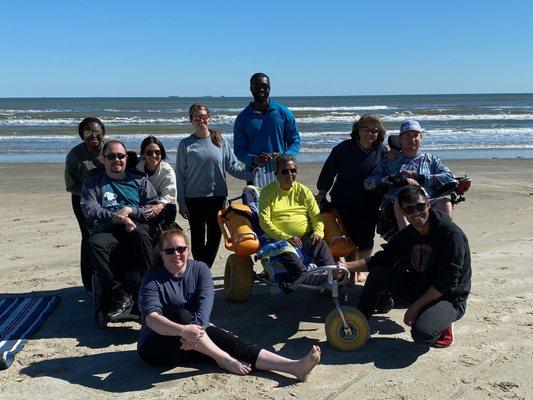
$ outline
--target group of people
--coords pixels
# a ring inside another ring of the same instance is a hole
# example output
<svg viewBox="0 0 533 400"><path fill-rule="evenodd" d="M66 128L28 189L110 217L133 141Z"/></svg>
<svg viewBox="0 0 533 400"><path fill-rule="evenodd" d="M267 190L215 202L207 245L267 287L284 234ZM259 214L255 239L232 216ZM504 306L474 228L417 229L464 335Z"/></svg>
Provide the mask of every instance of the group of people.
<svg viewBox="0 0 533 400"><path fill-rule="evenodd" d="M259 203L259 223L271 240L285 240L305 253L318 266L335 264L324 238L324 227L319 206L328 193L356 250L341 265L356 273L359 281L364 281L363 271L369 271L358 307L369 320L384 293L395 296L411 305L405 315L405 323L412 326L412 336L416 342L444 347L452 343L451 324L464 314L470 286L470 254L465 234L450 220L451 206L448 199L432 197L438 187L454 179L450 171L437 157L420 151L423 133L418 121L406 121L400 128L401 151L388 151L384 145L385 129L379 116L364 115L354 125L349 138L333 148L318 178L316 196L296 179L298 171L295 156L299 153L300 139L294 116L288 108L270 98L270 80L264 73L256 73L250 79L251 102L237 117L234 128L234 150L220 132L209 128L211 116L206 105L196 103L189 108L189 119L195 133L180 141L174 170L168 162L164 145L155 136L148 136L141 144L139 157L118 140L106 140L104 124L98 118L86 118L77 127L82 142L70 151L66 158L65 181L82 235L80 263L83 284L90 293L92 275L96 271L110 287L113 302L106 316L112 321L130 312L137 297L142 323L138 349L143 360L156 364L180 363L189 358L207 356L232 373L248 374L253 368L286 372L303 381L320 359L320 349L314 345L303 359L291 360L253 345L210 323L214 289L209 271L215 260L221 237L216 214L224 207L228 193L226 173L251 183L260 166L273 165L275 181L262 188ZM400 231L382 250L371 256L379 202L374 189L383 183L393 187L382 201L393 203ZM296 252L285 252L279 255L289 274L295 278L308 269ZM177 212L190 223L191 239L174 223ZM131 270L139 271L143 278L140 288L129 279Z"/></svg>

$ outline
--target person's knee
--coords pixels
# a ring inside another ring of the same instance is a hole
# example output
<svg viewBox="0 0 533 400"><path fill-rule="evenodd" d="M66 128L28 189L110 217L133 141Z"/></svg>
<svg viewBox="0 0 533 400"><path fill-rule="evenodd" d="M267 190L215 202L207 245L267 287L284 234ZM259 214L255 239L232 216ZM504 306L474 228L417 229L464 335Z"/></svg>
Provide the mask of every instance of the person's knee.
<svg viewBox="0 0 533 400"><path fill-rule="evenodd" d="M420 325L415 322L411 330L411 335L414 342L418 344L425 345L430 345L434 343L437 339L438 335L433 329L429 329L426 327Z"/></svg>

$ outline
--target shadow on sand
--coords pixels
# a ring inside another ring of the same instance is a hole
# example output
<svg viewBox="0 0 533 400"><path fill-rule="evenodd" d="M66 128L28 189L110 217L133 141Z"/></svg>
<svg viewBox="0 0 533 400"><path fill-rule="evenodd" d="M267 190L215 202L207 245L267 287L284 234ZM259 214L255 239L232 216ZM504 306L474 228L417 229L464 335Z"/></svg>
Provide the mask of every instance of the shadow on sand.
<svg viewBox="0 0 533 400"><path fill-rule="evenodd" d="M371 334L380 333L379 337L371 338L363 349L357 352L345 353L333 350L327 343L316 340L316 336L324 337L323 326L326 316L334 307L331 297L304 290L287 295L270 295L264 286L255 286L250 301L243 303L229 303L224 301L222 290L217 288L211 322L271 351L273 344L282 343L281 354L291 358L299 358L308 352L313 343L322 347L322 364L331 365L356 364L372 364L379 369L396 369L408 367L429 350L402 339L382 337L402 332L404 328L385 316L378 316L371 321ZM194 370L175 372L171 369L155 368L141 361L135 350L126 350L39 361L22 369L21 372L32 377L49 376L80 385L110 392L129 392L147 389L158 383L190 377L196 375L222 371L215 364L191 365ZM91 299L81 287L71 287L52 292L28 293L34 295L59 294L63 300L41 329L34 335L33 339L58 338L73 338L78 340L77 346L95 349L104 349L112 345L134 344L137 338L139 325L135 323L117 324L99 331L92 317ZM278 387L294 384L295 380L276 374L258 373L278 381ZM348 289L348 305L353 305L360 294L361 287ZM306 324L300 328L300 322L313 322L317 324ZM220 277L214 277L215 283L219 287ZM300 337L293 338L297 332ZM318 336L316 330L322 330Z"/></svg>

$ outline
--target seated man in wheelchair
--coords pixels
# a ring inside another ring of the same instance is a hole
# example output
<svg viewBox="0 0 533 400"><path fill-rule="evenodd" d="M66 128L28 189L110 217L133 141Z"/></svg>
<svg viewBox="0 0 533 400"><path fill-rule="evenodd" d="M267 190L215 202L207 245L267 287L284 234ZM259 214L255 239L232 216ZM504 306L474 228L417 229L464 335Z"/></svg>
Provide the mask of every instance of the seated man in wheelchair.
<svg viewBox="0 0 533 400"><path fill-rule="evenodd" d="M259 200L259 223L268 238L280 241L285 240L298 250L302 250L305 255L310 258L311 262L319 266L336 265L327 244L323 239L324 233L324 227L319 208L313 195L309 188L296 181L297 171L296 161L293 157L286 155L280 155L276 160L275 170L277 181L270 184L263 188ZM306 272L308 268L296 252L287 251L277 255L278 259L283 265L292 278L296 278Z"/></svg>
<svg viewBox="0 0 533 400"><path fill-rule="evenodd" d="M431 154L419 151L424 134L419 122L412 120L407 120L401 124L400 135L401 150L397 157L390 159L386 159L377 165L372 173L365 181L364 185L367 190L374 190L381 186L389 186L390 190L385 194L381 208L388 203L394 203L394 212L399 230L405 227L409 224L400 209L396 199L399 192L404 186L421 186L428 198L432 208L443 212L451 216L452 212L451 200L447 197L436 197L438 191L444 186L456 181L450 169L437 157Z"/></svg>
<svg viewBox="0 0 533 400"><path fill-rule="evenodd" d="M83 181L81 207L91 227L93 233L89 240L88 256L100 276L111 288L112 304L107 316L111 321L129 314L134 303L132 295L136 294L137 288L129 284L128 275L130 271L140 271L142 275L151 267L153 259L153 249L149 226L147 222L147 206L157 204L157 193L144 174L126 169L128 155L124 144L119 141L113 140L106 143L103 149L103 162L106 170ZM120 247L129 250L131 257L122 265L111 260Z"/></svg>

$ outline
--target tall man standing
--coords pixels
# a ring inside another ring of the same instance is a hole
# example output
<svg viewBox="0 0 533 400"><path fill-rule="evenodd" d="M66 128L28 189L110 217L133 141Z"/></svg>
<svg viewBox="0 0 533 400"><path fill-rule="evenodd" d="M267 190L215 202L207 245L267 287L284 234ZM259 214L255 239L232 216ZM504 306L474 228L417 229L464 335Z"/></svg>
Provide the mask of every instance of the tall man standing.
<svg viewBox="0 0 533 400"><path fill-rule="evenodd" d="M253 167L270 162L277 153L284 153L291 156L296 156L300 149L300 137L297 130L294 116L288 108L270 98L270 84L269 77L263 73L255 73L250 79L250 90L254 99L238 116L234 125L234 151L237 157L250 171Z"/></svg>
<svg viewBox="0 0 533 400"><path fill-rule="evenodd" d="M400 208L410 225L398 232L383 249L371 257L343 264L350 270L357 272L370 271L357 307L368 320L372 316L382 292L386 290L410 305L404 316L404 323L411 327L411 335L416 343L440 347L447 347L453 343L452 323L462 317L466 309L466 301L471 288L471 261L468 241L462 230L452 222L449 216L431 208L424 191L420 186L410 185L401 190L398 196L398 203Z"/></svg>

